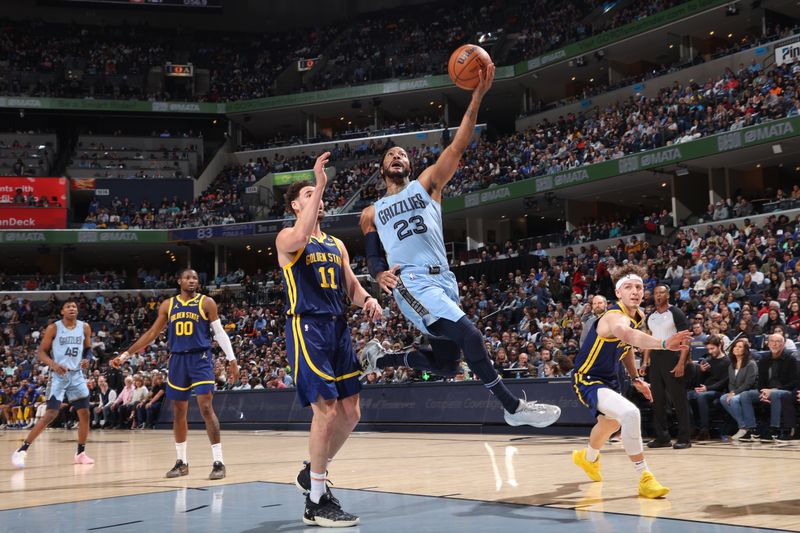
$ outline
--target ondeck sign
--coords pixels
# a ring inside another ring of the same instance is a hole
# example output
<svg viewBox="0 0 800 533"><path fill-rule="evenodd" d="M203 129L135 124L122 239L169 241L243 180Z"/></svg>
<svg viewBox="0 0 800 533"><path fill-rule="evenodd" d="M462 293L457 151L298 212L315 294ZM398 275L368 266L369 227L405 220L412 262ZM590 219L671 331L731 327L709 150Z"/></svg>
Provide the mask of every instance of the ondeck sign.
<svg viewBox="0 0 800 533"><path fill-rule="evenodd" d="M40 208L32 207L28 208L6 207L0 207L0 229L4 230L27 229L62 229L66 227L66 208Z"/></svg>

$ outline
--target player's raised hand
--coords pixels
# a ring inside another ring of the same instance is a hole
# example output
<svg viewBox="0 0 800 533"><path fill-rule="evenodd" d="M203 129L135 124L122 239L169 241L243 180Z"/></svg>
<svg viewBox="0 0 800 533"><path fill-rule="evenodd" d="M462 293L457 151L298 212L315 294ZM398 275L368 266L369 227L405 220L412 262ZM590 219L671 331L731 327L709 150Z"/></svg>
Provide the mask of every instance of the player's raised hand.
<svg viewBox="0 0 800 533"><path fill-rule="evenodd" d="M473 91L473 95L482 98L488 91L491 87L495 76L495 65L491 63L487 66L479 70L479 82L477 86Z"/></svg>
<svg viewBox="0 0 800 533"><path fill-rule="evenodd" d="M368 298L363 307L364 312L373 322L377 322L383 318L383 310L380 305L380 304L376 298L372 297Z"/></svg>
<svg viewBox="0 0 800 533"><path fill-rule="evenodd" d="M325 167L329 160L330 152L323 152L316 160L313 168L315 176L316 182L316 187L325 187L327 183L327 175L325 172Z"/></svg>
<svg viewBox="0 0 800 533"><path fill-rule="evenodd" d="M639 392L650 402L652 402L653 398L650 386L650 384L642 380L637 379L632 382L635 389Z"/></svg>
<svg viewBox="0 0 800 533"><path fill-rule="evenodd" d="M400 265L396 265L389 270L381 272L378 275L376 280L383 291L391 295L398 282L399 278L398 270L400 269Z"/></svg>
<svg viewBox="0 0 800 533"><path fill-rule="evenodd" d="M676 333L670 337L665 341L665 345L666 349L673 351L677 351L684 348L688 348L692 334L690 330L685 330Z"/></svg>

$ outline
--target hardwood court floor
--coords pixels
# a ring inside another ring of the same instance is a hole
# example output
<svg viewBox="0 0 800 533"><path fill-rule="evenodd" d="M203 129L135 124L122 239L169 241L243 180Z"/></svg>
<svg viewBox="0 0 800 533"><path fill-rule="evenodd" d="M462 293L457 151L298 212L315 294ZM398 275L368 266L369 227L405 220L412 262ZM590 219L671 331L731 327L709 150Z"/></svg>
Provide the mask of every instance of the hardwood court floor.
<svg viewBox="0 0 800 533"><path fill-rule="evenodd" d="M702 522L800 531L800 499L796 487L800 464L800 440L785 446L762 444L735 445L719 443L697 444L689 450L658 449L647 453L648 463L661 482L673 490L665 500L645 500L636 495L637 477L620 444L610 444L602 453L604 482L593 483L571 463L571 450L585 445L586 438L572 437L387 433L355 433L330 467L330 476L339 488L573 509L593 515L604 512ZM175 480L162 477L176 461L171 431L92 431L86 452L97 460L93 466L72 465L76 431L48 430L30 447L26 469L13 469L8 458L26 433L6 430L0 432L0 510L104 498L255 481L292 483L307 452L307 432L223 431L223 448L229 476L221 482L208 481L212 454L204 431L190 431L188 450L190 475Z"/></svg>

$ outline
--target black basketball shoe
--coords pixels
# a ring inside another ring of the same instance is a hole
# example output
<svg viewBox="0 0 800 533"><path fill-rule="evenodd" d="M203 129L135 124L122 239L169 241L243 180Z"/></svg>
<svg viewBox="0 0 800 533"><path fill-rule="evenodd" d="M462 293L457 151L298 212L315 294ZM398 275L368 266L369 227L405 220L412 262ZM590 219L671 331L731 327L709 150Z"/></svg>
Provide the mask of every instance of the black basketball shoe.
<svg viewBox="0 0 800 533"><path fill-rule="evenodd" d="M295 485L301 493L305 495L309 494L311 490L310 467L310 461L303 461L304 466L297 475ZM336 505L340 505L339 501L332 493L329 486L334 484L328 479L326 479L326 493ZM327 477L327 470L326 475Z"/></svg>
<svg viewBox="0 0 800 533"><path fill-rule="evenodd" d="M189 471L188 465L179 459L171 470L166 473L166 478L174 478L188 475Z"/></svg>
<svg viewBox="0 0 800 533"><path fill-rule="evenodd" d="M222 462L216 461L213 464L211 473L209 475L209 480L217 480L225 478L226 474L226 470L225 466Z"/></svg>
<svg viewBox="0 0 800 533"><path fill-rule="evenodd" d="M360 521L358 517L342 510L338 502L334 503L334 499L327 493L320 498L319 503L315 503L310 499L310 495L306 497L306 501L303 519L303 522L308 525L316 525L322 527L349 527L357 525Z"/></svg>

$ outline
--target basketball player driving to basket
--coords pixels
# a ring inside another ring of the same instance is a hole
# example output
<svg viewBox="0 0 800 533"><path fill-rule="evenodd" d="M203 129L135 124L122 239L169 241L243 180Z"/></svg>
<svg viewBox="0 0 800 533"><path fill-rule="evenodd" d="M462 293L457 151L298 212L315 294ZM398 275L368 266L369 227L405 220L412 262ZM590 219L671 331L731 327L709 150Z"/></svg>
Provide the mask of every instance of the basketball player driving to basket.
<svg viewBox="0 0 800 533"><path fill-rule="evenodd" d="M412 165L404 148L393 147L384 154L380 170L387 187L386 196L362 211L360 224L365 237L369 270L386 293L393 294L400 310L420 331L430 336L431 350L422 348L400 353L385 353L377 342L372 342L361 352L362 365L367 372L376 367L380 368L402 366L429 371L445 377L454 377L460 367L461 353L488 390L499 400L505 410L504 419L511 426L528 425L546 428L560 417L560 407L524 400L512 394L497 373L485 347L482 335L460 307L460 300L455 275L449 270L442 229L441 205L443 190L454 175L475 129L478 110L494 79L495 67L491 63L479 73L479 81L452 143L442 151L437 161L421 173L417 180L411 182ZM381 244L386 251L388 262L381 250Z"/></svg>

